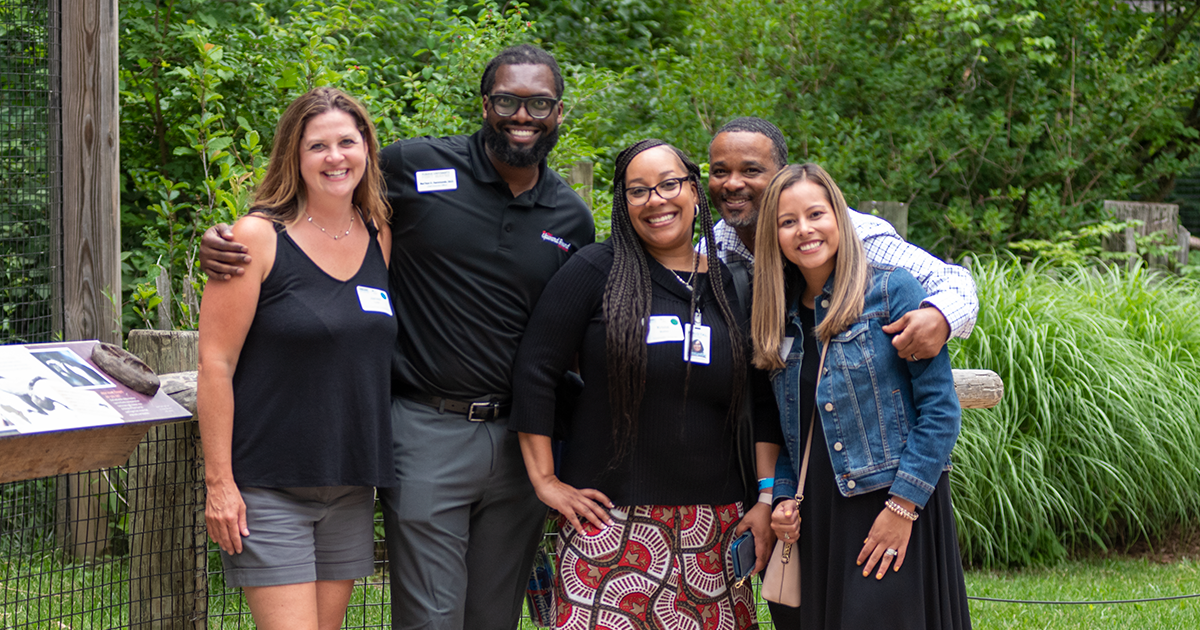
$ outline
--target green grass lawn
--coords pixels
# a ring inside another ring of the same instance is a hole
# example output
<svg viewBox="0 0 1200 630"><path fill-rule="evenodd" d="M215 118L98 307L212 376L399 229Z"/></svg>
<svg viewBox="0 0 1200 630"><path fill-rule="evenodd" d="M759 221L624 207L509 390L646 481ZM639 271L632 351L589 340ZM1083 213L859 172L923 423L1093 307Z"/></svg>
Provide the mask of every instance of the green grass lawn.
<svg viewBox="0 0 1200 630"><path fill-rule="evenodd" d="M973 596L1007 599L1085 601L1153 598L1200 593L1200 561L1185 559L1169 564L1162 564L1143 559L1123 558L1066 562L1052 568L1002 572L994 571L969 572L967 576L968 593ZM982 630L1005 629L1019 630L1051 628L1057 630L1111 628L1164 629L1200 629L1200 598L1172 601L1114 605L1025 605L971 601L970 608L974 627Z"/></svg>
<svg viewBox="0 0 1200 630"><path fill-rule="evenodd" d="M57 565L48 556L19 563L0 562L0 586L5 592L0 598L0 628L101 628L124 627L127 615L128 587L122 584L123 562L90 567ZM1200 593L1200 561L1187 558L1168 563L1129 557L1064 562L1050 568L1003 571L972 571L967 573L967 590L971 596L1029 600L1089 601L1150 598ZM1090 630L1098 628L1131 628L1153 630L1200 629L1200 598L1174 601L1115 605L1031 605L970 601L973 627L984 630ZM378 575L371 584L358 585L345 628L381 628L387 623L386 586ZM209 628L253 628L240 596L213 583L209 600ZM764 605L760 610L760 628L771 628ZM521 630L533 630L531 623L522 621Z"/></svg>
<svg viewBox="0 0 1200 630"><path fill-rule="evenodd" d="M1121 558L1064 562L1054 568L1007 571L969 571L966 576L968 595L1004 599L1074 601L1138 599L1200 593L1200 562L1185 559L1168 565L1141 559ZM972 600L970 605L973 627L979 630L1091 630L1113 628L1147 630L1200 630L1200 598L1194 599L1139 604L1050 606L985 602ZM765 605L759 605L760 628L772 628ZM521 624L521 630L533 630L534 626L526 621Z"/></svg>

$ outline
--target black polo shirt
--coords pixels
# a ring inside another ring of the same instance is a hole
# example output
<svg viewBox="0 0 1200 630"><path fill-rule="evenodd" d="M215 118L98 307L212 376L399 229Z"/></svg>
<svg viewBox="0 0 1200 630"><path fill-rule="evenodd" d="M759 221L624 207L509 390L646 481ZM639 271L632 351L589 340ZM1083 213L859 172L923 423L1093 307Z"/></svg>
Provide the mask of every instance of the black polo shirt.
<svg viewBox="0 0 1200 630"><path fill-rule="evenodd" d="M486 155L481 131L469 136L406 139L392 144L381 152L392 215L393 251L390 264L390 291L399 329L392 370L392 394L414 391L463 400L482 399L491 396L510 397L513 361L529 317L546 283L576 250L594 241L594 224L588 207L561 177L542 163L536 187L515 198Z"/></svg>

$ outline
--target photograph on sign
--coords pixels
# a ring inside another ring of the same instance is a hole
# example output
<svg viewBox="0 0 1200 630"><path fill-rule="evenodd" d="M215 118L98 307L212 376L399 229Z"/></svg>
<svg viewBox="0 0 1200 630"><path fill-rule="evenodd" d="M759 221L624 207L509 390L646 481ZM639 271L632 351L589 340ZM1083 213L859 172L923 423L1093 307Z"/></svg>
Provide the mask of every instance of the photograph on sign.
<svg viewBox="0 0 1200 630"><path fill-rule="evenodd" d="M69 386L95 389L115 387L115 385L93 368L77 354L69 348L62 348L53 350L31 351L31 355L40 361Z"/></svg>
<svg viewBox="0 0 1200 630"><path fill-rule="evenodd" d="M113 383L71 349L63 348L34 352L20 346L4 346L0 352L0 434L51 431L101 426L122 421L122 414L100 395L100 391L116 388Z"/></svg>

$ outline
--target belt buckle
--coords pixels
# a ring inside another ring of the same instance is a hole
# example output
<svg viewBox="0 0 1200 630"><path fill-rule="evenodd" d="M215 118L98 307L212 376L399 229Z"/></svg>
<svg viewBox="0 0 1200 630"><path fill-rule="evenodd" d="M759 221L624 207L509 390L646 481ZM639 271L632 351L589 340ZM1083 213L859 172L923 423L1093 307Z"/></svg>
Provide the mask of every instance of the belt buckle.
<svg viewBox="0 0 1200 630"><path fill-rule="evenodd" d="M494 409L494 402L489 401L487 402L472 402L468 411L467 416L468 421L473 422L482 422L492 419L486 416L488 410ZM480 410L481 414L480 416L475 415L477 410Z"/></svg>

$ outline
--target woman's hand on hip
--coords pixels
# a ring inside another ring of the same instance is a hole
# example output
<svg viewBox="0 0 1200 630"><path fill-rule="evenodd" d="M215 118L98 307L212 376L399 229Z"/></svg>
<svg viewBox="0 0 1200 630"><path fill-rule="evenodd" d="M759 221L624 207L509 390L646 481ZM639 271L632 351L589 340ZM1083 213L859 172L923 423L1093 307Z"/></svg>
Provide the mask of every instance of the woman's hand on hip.
<svg viewBox="0 0 1200 630"><path fill-rule="evenodd" d="M604 529L614 523L605 509L615 507L606 495L598 490L589 488L579 489L563 482L556 477L552 476L534 488L539 499L548 506L565 516L575 530L582 531L581 515L599 529Z"/></svg>
<svg viewBox="0 0 1200 630"><path fill-rule="evenodd" d="M907 548L912 532L913 522L902 517L885 507L877 517L857 558L857 564L863 567L863 576L867 577L878 564L875 579L882 579L886 574L889 566L895 571L899 571L905 560Z"/></svg>
<svg viewBox="0 0 1200 630"><path fill-rule="evenodd" d="M800 524L799 505L794 499L788 499L779 503L772 512L771 527L775 534L786 543L793 543L798 540Z"/></svg>
<svg viewBox="0 0 1200 630"><path fill-rule="evenodd" d="M207 530L210 537L226 553L237 554L242 552L242 538L249 535L246 517L246 508L239 490L234 482L230 480L225 482L208 482L205 515Z"/></svg>

